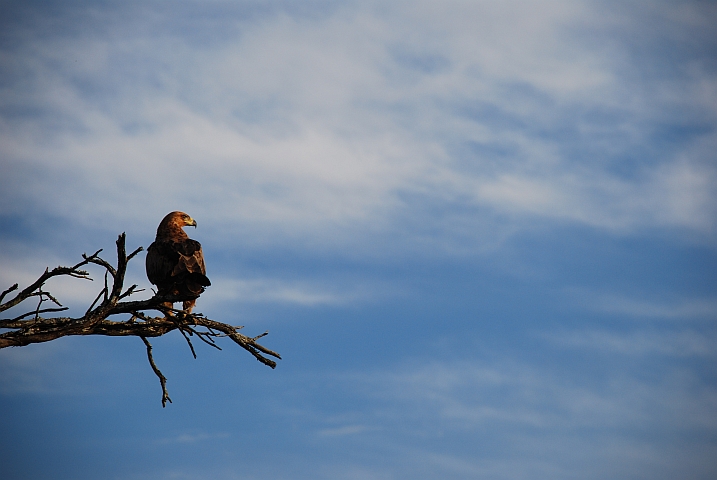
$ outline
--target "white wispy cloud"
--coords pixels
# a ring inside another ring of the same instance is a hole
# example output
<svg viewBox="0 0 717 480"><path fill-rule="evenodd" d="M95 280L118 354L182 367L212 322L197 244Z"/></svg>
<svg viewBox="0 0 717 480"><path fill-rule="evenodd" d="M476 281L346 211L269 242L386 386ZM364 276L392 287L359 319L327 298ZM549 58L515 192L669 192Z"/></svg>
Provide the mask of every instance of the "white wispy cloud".
<svg viewBox="0 0 717 480"><path fill-rule="evenodd" d="M230 301L266 303L264 302L297 304L307 306L330 305L337 305L360 301L373 301L386 295L399 293L396 289L386 285L381 286L376 284L370 286L335 283L329 286L319 281L313 282L305 280L293 281L277 278L261 278L247 279L225 278L219 277L214 280L216 284L206 291L201 298L207 302L225 302Z"/></svg>
<svg viewBox="0 0 717 480"><path fill-rule="evenodd" d="M573 348L588 348L609 353L617 353L629 355L648 355L652 354L681 357L714 357L717 353L717 340L716 336L690 330L674 332L670 331L640 331L624 333L609 331L590 330L545 334L541 336L557 344Z"/></svg>
<svg viewBox="0 0 717 480"><path fill-rule="evenodd" d="M38 210L106 226L132 221L149 229L164 212L182 207L211 222L229 222L250 239L271 231L274 238L305 238L318 245L347 243L359 232L391 231L408 225L440 223L430 205L451 209L487 208L521 226L521 217L575 222L628 233L645 227L670 227L711 235L714 231L717 176L710 152L716 136L707 132L683 139L674 151L662 153L648 145L664 123L678 128L684 115L670 119L670 111L692 111L702 126L713 124L715 76L696 58L691 69L668 80L639 77L641 69L653 68L649 60L637 61L617 45L603 42L614 29L642 28L639 13L629 19L590 3L558 2L538 6L528 2L420 2L387 6L347 3L313 16L280 9L253 17L253 22L206 16L223 30L208 46L164 29L156 14L130 21L135 28L99 14L103 34L90 30L52 40L32 39L32 32L14 31L25 42L4 54L2 65L21 79L0 93L0 105L26 114L0 116L4 176L2 213L19 215ZM700 16L683 12L673 23L674 29L701 29ZM627 162L628 176L615 173L618 162ZM480 219L499 229L489 214ZM667 16L655 9L644 15Z"/></svg>
<svg viewBox="0 0 717 480"><path fill-rule="evenodd" d="M597 311L640 318L681 320L700 319L711 319L717 317L717 299L713 297L697 297L687 298L678 295L664 296L659 298L649 297L643 298L613 293L594 292L578 288L569 288L565 290L569 302L575 306L584 307Z"/></svg>
<svg viewBox="0 0 717 480"><path fill-rule="evenodd" d="M363 425L346 425L346 426L331 428L327 428L319 430L318 435L326 437L331 437L353 435L365 432L369 430L373 430L374 428Z"/></svg>
<svg viewBox="0 0 717 480"><path fill-rule="evenodd" d="M173 436L160 439L155 441L156 444L192 444L196 443L230 438L230 434L225 432L215 433L209 433L201 432L199 433L183 433Z"/></svg>

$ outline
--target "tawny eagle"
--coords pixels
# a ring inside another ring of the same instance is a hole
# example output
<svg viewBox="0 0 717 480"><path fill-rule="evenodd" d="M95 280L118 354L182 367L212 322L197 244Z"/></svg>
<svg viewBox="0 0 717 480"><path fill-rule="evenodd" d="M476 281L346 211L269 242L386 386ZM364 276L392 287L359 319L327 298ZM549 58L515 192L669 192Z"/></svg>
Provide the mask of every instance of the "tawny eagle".
<svg viewBox="0 0 717 480"><path fill-rule="evenodd" d="M197 222L184 212L175 211L167 214L158 226L155 241L147 248L146 263L146 271L149 281L158 287L158 295L173 295L182 300L184 309L188 314L194 306L197 297L211 284L206 275L205 263L200 242L192 239L184 232L183 227L188 226L197 226ZM171 308L171 303L165 304Z"/></svg>

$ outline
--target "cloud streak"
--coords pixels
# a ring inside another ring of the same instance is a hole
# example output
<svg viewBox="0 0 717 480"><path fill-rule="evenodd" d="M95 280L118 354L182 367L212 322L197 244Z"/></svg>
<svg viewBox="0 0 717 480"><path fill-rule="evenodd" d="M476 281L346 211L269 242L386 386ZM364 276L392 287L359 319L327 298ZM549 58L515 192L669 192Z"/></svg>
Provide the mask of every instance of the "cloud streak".
<svg viewBox="0 0 717 480"><path fill-rule="evenodd" d="M545 335L545 338L558 344L572 348L590 348L607 353L615 353L638 356L656 354L677 357L713 357L717 354L716 337L691 330L684 331L672 332L641 331L626 333L618 333L607 331L581 331L566 333Z"/></svg>

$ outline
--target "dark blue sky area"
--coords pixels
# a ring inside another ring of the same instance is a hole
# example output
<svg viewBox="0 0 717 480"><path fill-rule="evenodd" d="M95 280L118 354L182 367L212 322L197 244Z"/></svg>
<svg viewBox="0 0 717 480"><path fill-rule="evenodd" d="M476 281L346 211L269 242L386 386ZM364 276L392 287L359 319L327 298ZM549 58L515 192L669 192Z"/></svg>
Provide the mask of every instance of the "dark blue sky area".
<svg viewBox="0 0 717 480"><path fill-rule="evenodd" d="M163 410L159 406L159 387L145 360L143 344L137 339L71 338L2 353L19 376L5 375L4 409L22 414L9 416L2 436L8 458L9 478L95 478L111 471L112 478L308 478L355 470L361 475L389 471L392 478L514 478L509 470L520 467L520 478L537 478L555 471L584 478L668 478L688 471L692 478L707 478L712 461L693 452L712 443L711 427L699 415L710 411L709 392L716 379L710 349L689 351L691 334L714 341L717 333L709 317L678 319L613 311L620 307L587 293L597 289L616 298L638 297L670 307L674 298L705 296L715 289L715 252L700 246L676 248L672 242L614 238L579 229L564 229L560 235L514 239L506 258L472 258L401 262L386 269L363 265L306 269L308 276L352 275L401 288L401 295L361 305L310 307L255 306L243 309L247 331L271 330L266 342L285 356L273 372L225 342L221 353L199 344L195 361L178 334L155 340L155 356L168 379L173 403ZM660 452L660 466L642 459L640 475L622 477L638 461L610 445ZM235 313L229 307L211 313L228 321ZM631 348L622 348L618 340L638 342ZM492 465L493 473L481 473L483 465ZM471 458L470 465L455 461L457 457ZM510 264L520 273L506 271Z"/></svg>

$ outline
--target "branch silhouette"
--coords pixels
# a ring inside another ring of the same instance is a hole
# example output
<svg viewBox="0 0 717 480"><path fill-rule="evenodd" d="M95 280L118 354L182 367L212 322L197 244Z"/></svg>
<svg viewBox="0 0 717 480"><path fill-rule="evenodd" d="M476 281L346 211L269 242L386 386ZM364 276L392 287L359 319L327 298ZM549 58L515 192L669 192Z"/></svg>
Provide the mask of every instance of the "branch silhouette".
<svg viewBox="0 0 717 480"><path fill-rule="evenodd" d="M0 348L52 341L64 336L77 335L135 336L141 338L146 347L148 360L161 385L162 391L162 406L171 401L166 388L166 379L154 362L151 345L148 338L161 336L177 329L184 337L195 359L196 353L191 338L198 339L210 346L221 350L215 339L221 337L227 337L254 356L258 361L272 368L276 368L276 362L269 357L281 359L279 354L256 342L269 333L267 331L253 338L239 333L240 327L212 320L199 313L190 313L169 307L172 303L188 300L187 296L155 295L145 301L121 301L139 291L136 284L125 289L124 282L128 262L144 249L139 247L127 256L125 246L125 233L117 238L117 268L99 256L101 249L91 255L82 254L83 260L72 267L59 266L51 270L47 269L35 282L19 292L17 283L0 293L0 313L34 298L38 301L35 308L13 318L0 319L0 335ZM50 292L43 289L47 281L54 277L67 276L85 280L92 280L88 272L81 269L90 263L105 268L104 285L83 316L78 318L64 317L43 317L42 314L67 310ZM120 314L130 314L130 318L125 320L110 320L109 317ZM161 316L152 317L146 313L150 311L160 312ZM15 296L2 303L6 296L15 292ZM47 303L55 306L42 308ZM111 286L108 281L111 276Z"/></svg>

